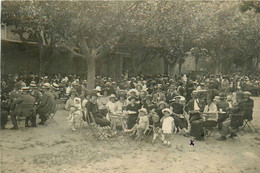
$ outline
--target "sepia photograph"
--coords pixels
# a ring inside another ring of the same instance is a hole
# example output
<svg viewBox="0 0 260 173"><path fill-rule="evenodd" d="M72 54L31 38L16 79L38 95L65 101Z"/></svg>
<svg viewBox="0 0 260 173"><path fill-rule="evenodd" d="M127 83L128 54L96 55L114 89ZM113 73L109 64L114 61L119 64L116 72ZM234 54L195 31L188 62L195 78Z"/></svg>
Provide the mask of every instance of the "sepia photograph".
<svg viewBox="0 0 260 173"><path fill-rule="evenodd" d="M254 0L1 0L1 86L0 173L192 173L260 173L260 0Z"/></svg>

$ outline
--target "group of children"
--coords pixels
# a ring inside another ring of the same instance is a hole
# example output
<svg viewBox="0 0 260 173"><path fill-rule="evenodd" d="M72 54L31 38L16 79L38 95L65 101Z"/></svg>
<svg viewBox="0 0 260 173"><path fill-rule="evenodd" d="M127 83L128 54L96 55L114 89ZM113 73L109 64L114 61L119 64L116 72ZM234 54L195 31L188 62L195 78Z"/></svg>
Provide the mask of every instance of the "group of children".
<svg viewBox="0 0 260 173"><path fill-rule="evenodd" d="M153 131L153 141L151 142L155 143L156 142L158 137L160 136L162 141L164 145L166 145L170 146L171 144L171 135L175 130L175 125L173 117L171 116L173 112L172 111L171 109L167 108L163 109L162 111L164 115L161 119L159 117L153 109L148 115L146 108L141 108L140 110L139 108L138 122L132 129L128 130L126 128L125 132L132 132L132 135L136 135L135 139L140 140L144 138L147 134L148 131ZM149 120L151 117L153 124L149 126Z"/></svg>
<svg viewBox="0 0 260 173"><path fill-rule="evenodd" d="M170 137L174 130L175 129L175 125L173 117L171 116L173 113L171 109L167 108L163 109L162 112L165 115L160 119L156 112L153 110L148 114L147 110L144 108L142 108L138 110L138 118L137 122L132 129L127 129L123 122L122 124L121 124L124 131L127 132L132 132L131 136L135 136L135 139L139 140L143 139L151 130L153 133L153 143L155 143L156 142L158 137L161 137L161 139L164 145L169 145L167 146L171 146ZM83 115L84 109L81 103L81 99L77 97L75 97L73 101L74 101L74 105L70 107L69 115L68 120L69 124L73 131L77 130L75 126L78 122L81 126L83 122L84 123L83 119ZM110 97L110 104L107 105L109 109L109 112L107 117L111 122L111 127L112 131L116 132L116 128L117 124L116 119L114 119L112 115L117 116L115 110L114 111L115 96L111 96L113 97ZM150 125L150 121L154 122L152 123L154 124Z"/></svg>

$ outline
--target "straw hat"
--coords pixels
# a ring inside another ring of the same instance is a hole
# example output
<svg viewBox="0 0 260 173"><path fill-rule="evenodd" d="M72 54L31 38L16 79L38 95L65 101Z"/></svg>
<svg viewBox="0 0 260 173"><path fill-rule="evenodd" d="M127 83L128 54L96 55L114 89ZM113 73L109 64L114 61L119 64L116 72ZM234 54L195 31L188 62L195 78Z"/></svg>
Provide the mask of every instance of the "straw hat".
<svg viewBox="0 0 260 173"><path fill-rule="evenodd" d="M251 93L248 91L246 91L242 94L246 95L251 96Z"/></svg>
<svg viewBox="0 0 260 173"><path fill-rule="evenodd" d="M52 86L48 83L44 83L42 87L43 88L50 88Z"/></svg>
<svg viewBox="0 0 260 173"><path fill-rule="evenodd" d="M36 87L37 86L35 81L31 81L30 86L31 87Z"/></svg>
<svg viewBox="0 0 260 173"><path fill-rule="evenodd" d="M30 91L30 87L22 87L22 91Z"/></svg>
<svg viewBox="0 0 260 173"><path fill-rule="evenodd" d="M171 115L173 113L171 109L167 108L166 108L162 110L162 113L169 112Z"/></svg>
<svg viewBox="0 0 260 173"><path fill-rule="evenodd" d="M111 94L111 97L110 95L109 100L111 100L111 98L115 98L116 101L117 99L115 95L116 94Z"/></svg>
<svg viewBox="0 0 260 173"><path fill-rule="evenodd" d="M144 108L142 108L138 110L139 114L141 112L145 112L143 113L147 114L147 110Z"/></svg>

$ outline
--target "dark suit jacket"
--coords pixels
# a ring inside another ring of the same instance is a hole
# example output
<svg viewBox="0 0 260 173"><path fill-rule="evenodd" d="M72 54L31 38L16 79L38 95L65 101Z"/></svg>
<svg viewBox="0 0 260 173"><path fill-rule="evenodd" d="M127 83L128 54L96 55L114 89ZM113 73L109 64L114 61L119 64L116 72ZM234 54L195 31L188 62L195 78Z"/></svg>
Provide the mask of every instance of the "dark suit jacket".
<svg viewBox="0 0 260 173"><path fill-rule="evenodd" d="M194 109L194 99L191 99L187 104L185 108L185 110L188 114L189 111L193 111ZM196 114L190 114L189 121L190 119L190 122L200 119L201 119L201 117L199 113L194 113ZM199 109L200 107L200 112L203 112L204 107L205 107L204 105L200 103L199 105L198 103Z"/></svg>

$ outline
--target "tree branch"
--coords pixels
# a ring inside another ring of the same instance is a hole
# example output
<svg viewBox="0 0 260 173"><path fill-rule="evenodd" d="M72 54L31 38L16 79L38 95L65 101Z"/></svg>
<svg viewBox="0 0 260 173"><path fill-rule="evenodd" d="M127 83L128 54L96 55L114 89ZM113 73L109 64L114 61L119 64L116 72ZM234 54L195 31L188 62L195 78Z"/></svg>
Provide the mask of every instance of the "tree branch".
<svg viewBox="0 0 260 173"><path fill-rule="evenodd" d="M89 49L89 48L85 40L85 37L80 37L79 40L79 45L84 55L85 55L89 58L92 58L93 56Z"/></svg>
<svg viewBox="0 0 260 173"><path fill-rule="evenodd" d="M85 59L87 58L85 56L74 51L73 48L71 48L67 46L62 46L65 48L74 56L79 57Z"/></svg>

